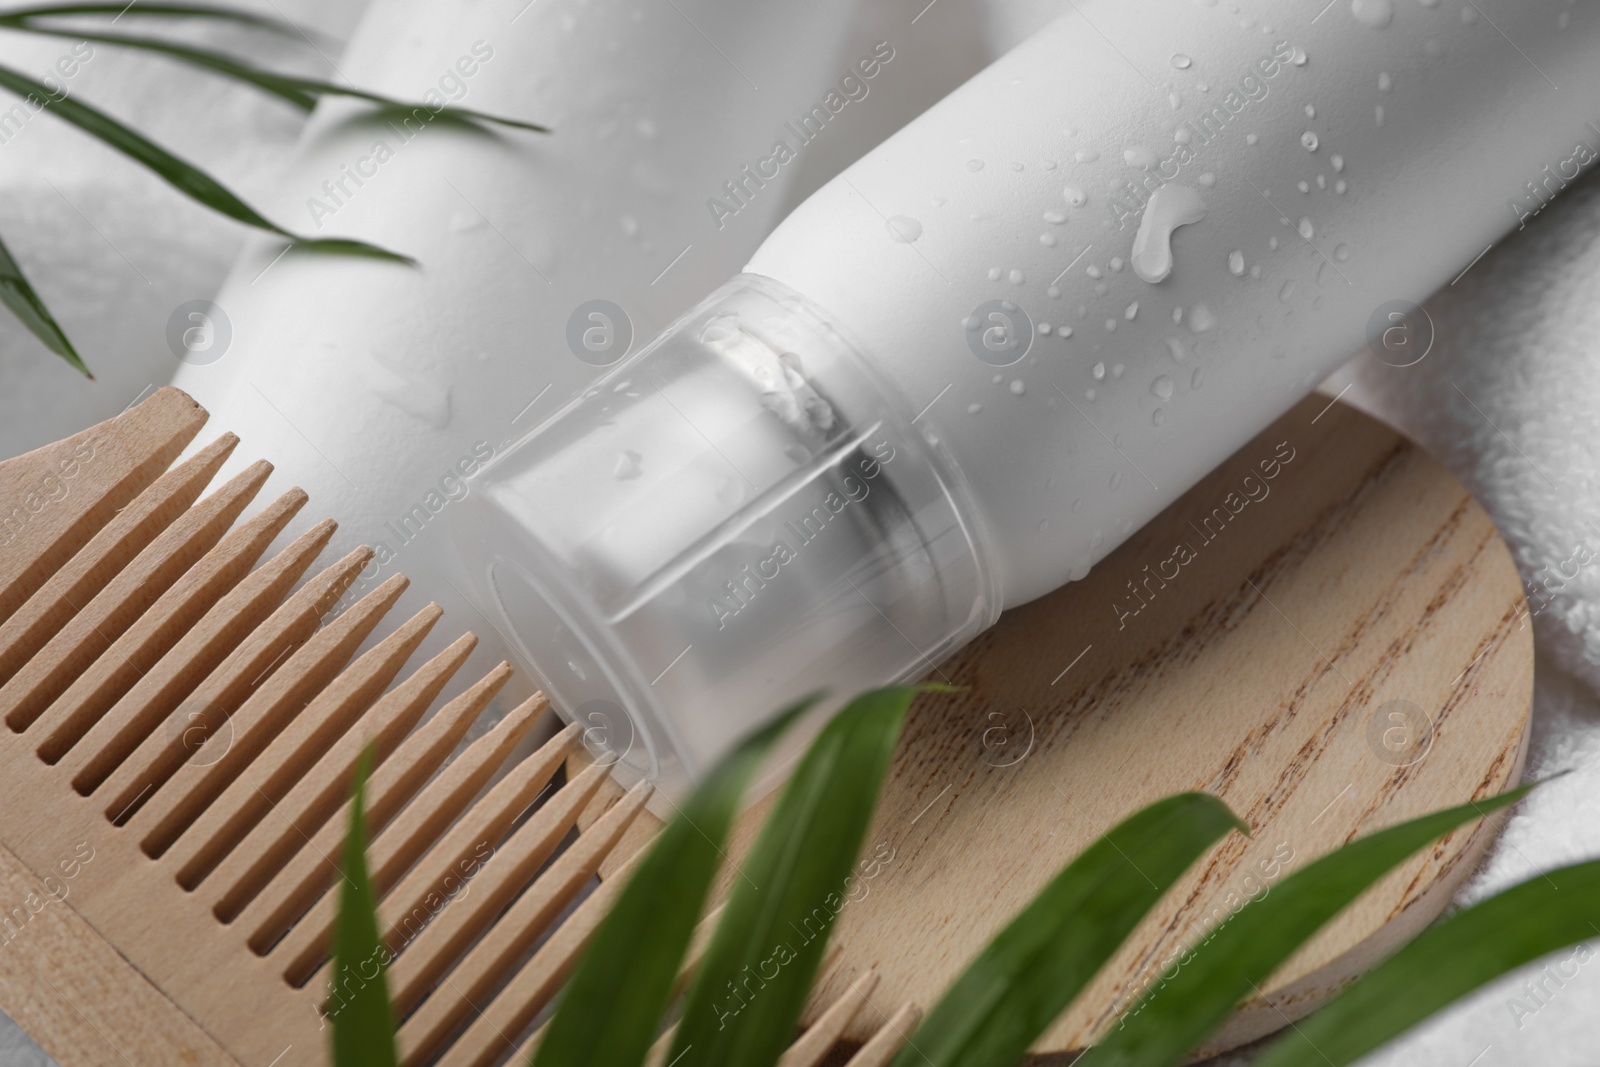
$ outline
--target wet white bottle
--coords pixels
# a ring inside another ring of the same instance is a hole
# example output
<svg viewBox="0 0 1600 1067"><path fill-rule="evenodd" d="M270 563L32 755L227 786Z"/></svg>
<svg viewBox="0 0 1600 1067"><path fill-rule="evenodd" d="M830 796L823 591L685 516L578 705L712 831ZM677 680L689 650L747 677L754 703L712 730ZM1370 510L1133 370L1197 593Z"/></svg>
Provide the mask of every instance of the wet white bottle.
<svg viewBox="0 0 1600 1067"><path fill-rule="evenodd" d="M739 277L489 467L457 527L457 546L475 598L501 623L567 714L607 724L590 736L630 773L681 785L776 707L822 686L837 694L920 674L1012 607L1076 578L1369 340L1394 344L1409 311L1600 156L1600 11L1556 0L1484 0L1466 7L1337 0L1333 5L1079 2L1074 13L1048 26L820 190L778 227Z"/></svg>
<svg viewBox="0 0 1600 1067"><path fill-rule="evenodd" d="M837 138L896 69L892 60L877 79L862 81L841 44L855 0L799 6L766 0L730 5L704 0L651 5L605 0L570 6L498 0L446 5L422 0L374 0L338 63L341 79L424 106L398 116L336 99L318 106L279 200L267 212L306 234L357 236L416 258L417 268L345 258L278 253L275 243L244 256L202 320L179 322L184 336L199 339L174 382L207 406L214 425L232 430L276 463L278 490L300 484L341 525L331 552L370 544L377 554L345 599L348 604L399 571L413 579L413 599L437 599L458 622L430 639L442 643L465 626L481 631L483 668L506 652L442 577L449 541L439 527L467 491L463 478L510 439L547 416L736 270L779 217L794 173L818 146L796 142L795 156L733 199L727 186L772 154L777 133L833 94L846 103L809 131L813 141ZM446 103L548 125L551 135L452 124L428 110ZM726 205L720 218L706 206L713 197Z"/></svg>

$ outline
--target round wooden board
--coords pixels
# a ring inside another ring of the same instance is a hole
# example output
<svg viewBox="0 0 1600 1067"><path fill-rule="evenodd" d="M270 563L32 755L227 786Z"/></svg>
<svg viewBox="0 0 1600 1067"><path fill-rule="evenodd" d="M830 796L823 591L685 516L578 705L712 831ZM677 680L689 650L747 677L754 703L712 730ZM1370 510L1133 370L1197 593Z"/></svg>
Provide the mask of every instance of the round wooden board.
<svg viewBox="0 0 1600 1067"><path fill-rule="evenodd" d="M1211 926L1318 856L1355 837L1422 813L1497 793L1519 779L1531 705L1533 650L1518 573L1487 515L1452 476L1417 447L1353 409L1313 394L1096 566L1088 577L1016 610L939 670L963 691L922 696L911 712L867 844L868 864L850 887L815 1003L826 1005L869 966L882 976L871 1002L886 1015L907 1000L930 1007L959 970L1059 870L1105 830L1143 805L1182 790L1220 795L1252 828L1214 848L1163 901L1078 1001L1037 1044L1033 1063L1068 1063L1145 991L1154 991ZM1490 843L1499 821L1490 818L1441 840L1378 884L1291 959L1195 1058L1251 1041L1303 1016L1438 914ZM771 798L742 819L734 854L746 847ZM882 1019L864 1010L856 1026L865 1034Z"/></svg>

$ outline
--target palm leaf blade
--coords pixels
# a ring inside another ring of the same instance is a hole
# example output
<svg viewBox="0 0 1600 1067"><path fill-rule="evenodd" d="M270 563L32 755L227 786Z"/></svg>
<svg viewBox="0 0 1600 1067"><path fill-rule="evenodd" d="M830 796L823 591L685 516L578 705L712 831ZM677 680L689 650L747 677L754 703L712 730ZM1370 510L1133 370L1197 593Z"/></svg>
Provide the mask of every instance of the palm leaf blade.
<svg viewBox="0 0 1600 1067"><path fill-rule="evenodd" d="M1437 923L1340 994L1267 1051L1254 1067L1285 1067L1306 1062L1344 1067L1456 1000L1509 971L1566 946L1600 936L1600 863L1599 859L1559 869L1532 878Z"/></svg>
<svg viewBox="0 0 1600 1067"><path fill-rule="evenodd" d="M292 23L229 6L198 3L129 3L124 0L116 3L72 3L46 4L6 9L3 14L9 19L111 15L114 22L125 16L165 18L193 18L231 22L257 29L264 29L290 36L299 36L300 32Z"/></svg>
<svg viewBox="0 0 1600 1067"><path fill-rule="evenodd" d="M305 245L312 249L409 262L408 258L364 242L351 239L303 241L295 234L266 219L210 175L168 152L98 109L71 98L55 94L44 85L11 68L0 66L0 87L24 99L36 100L52 113L153 171L181 192L205 206L238 221Z"/></svg>
<svg viewBox="0 0 1600 1067"><path fill-rule="evenodd" d="M334 956L327 1013L332 1019L332 1041L334 1062L342 1064L360 1064L364 1067L395 1067L397 1061L393 1018L384 973L389 953L379 935L376 900L365 861L364 792L372 760L372 747L369 743L359 762L342 862L343 879L334 936Z"/></svg>
<svg viewBox="0 0 1600 1067"><path fill-rule="evenodd" d="M325 81L263 70L216 50L141 36L98 32L38 25L7 12L0 12L0 28L41 35L74 38L154 53L243 82L281 99L302 110L309 111L321 96L340 96L369 102L388 109L411 110L426 108L430 116L493 124L540 133L550 132L546 126L450 105L435 108Z"/></svg>
<svg viewBox="0 0 1600 1067"><path fill-rule="evenodd" d="M1401 862L1426 844L1468 822L1515 802L1527 793L1527 788L1427 815L1366 836L1325 855L1289 877L1215 929L1193 953L1185 948L1177 974L1151 988L1113 1033L1083 1057L1080 1067L1160 1067L1179 1063L1192 1048L1227 1019L1233 1008L1330 919Z"/></svg>
<svg viewBox="0 0 1600 1067"><path fill-rule="evenodd" d="M1011 1067L1092 978L1155 904L1201 854L1229 831L1246 827L1220 800L1206 794L1190 793L1165 798L1130 816L1071 862L989 944L950 987L894 1062L894 1067Z"/></svg>
<svg viewBox="0 0 1600 1067"><path fill-rule="evenodd" d="M561 1003L536 1051L533 1063L539 1067L585 1067L592 1064L632 1067L644 1061L672 995L677 975L723 854L722 847L749 780L775 738L814 702L814 698L801 702L740 745L711 771L663 830L600 925L562 996Z"/></svg>
<svg viewBox="0 0 1600 1067"><path fill-rule="evenodd" d="M849 894L851 877L902 722L917 688L895 687L866 693L852 701L827 724L799 762L749 853L691 988L667 1061L682 1067L771 1067L790 1041L819 966L833 923Z"/></svg>
<svg viewBox="0 0 1600 1067"><path fill-rule="evenodd" d="M46 306L26 278L21 269L4 244L0 242L0 299L22 324L48 348L92 380L92 374Z"/></svg>

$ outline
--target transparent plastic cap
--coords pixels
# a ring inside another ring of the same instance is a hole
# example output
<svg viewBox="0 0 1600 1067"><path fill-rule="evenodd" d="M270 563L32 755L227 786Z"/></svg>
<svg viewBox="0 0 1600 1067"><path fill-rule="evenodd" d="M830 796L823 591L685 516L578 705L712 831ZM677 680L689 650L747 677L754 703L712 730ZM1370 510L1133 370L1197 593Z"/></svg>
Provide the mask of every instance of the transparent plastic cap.
<svg viewBox="0 0 1600 1067"><path fill-rule="evenodd" d="M663 334L478 472L452 526L471 592L566 719L583 725L585 745L625 781L649 778L670 797L679 795L737 741L798 699L824 689L833 707L862 689L917 678L994 621L999 609L960 476L930 435L919 432L903 399L884 387L817 307L772 280L747 274L732 280Z"/></svg>

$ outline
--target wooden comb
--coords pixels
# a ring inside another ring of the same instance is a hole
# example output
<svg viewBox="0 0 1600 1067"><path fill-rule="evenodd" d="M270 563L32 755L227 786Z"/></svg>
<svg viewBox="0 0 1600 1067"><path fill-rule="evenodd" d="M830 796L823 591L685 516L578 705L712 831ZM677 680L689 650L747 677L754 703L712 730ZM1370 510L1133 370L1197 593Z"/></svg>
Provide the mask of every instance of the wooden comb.
<svg viewBox="0 0 1600 1067"><path fill-rule="evenodd" d="M348 792L359 750L370 741L378 758L368 789L369 859L383 934L396 957L388 974L405 1065L525 1063L542 1017L625 878L593 882L602 861L626 868L638 855L648 784L614 796L601 766L562 775L579 736L574 725L523 757L518 746L547 707L541 694L523 702L464 747L463 739L513 673L504 662L427 715L476 644L469 632L400 679L400 673L443 612L431 604L362 651L408 584L397 574L336 615L332 609L372 555L361 547L306 578L336 528L324 519L260 562L308 499L296 488L244 518L272 468L257 461L202 498L238 441L226 434L174 466L207 417L183 392L167 387L114 419L0 465L0 923L0 1004L62 1064L239 1064L262 1067L325 1063L329 940ZM846 1028L873 1034L848 1062L855 1067L887 1063L919 1016L913 1004L882 1013L870 1001L878 977L869 969L825 1006L785 1056L783 1067L820 1063Z"/></svg>

